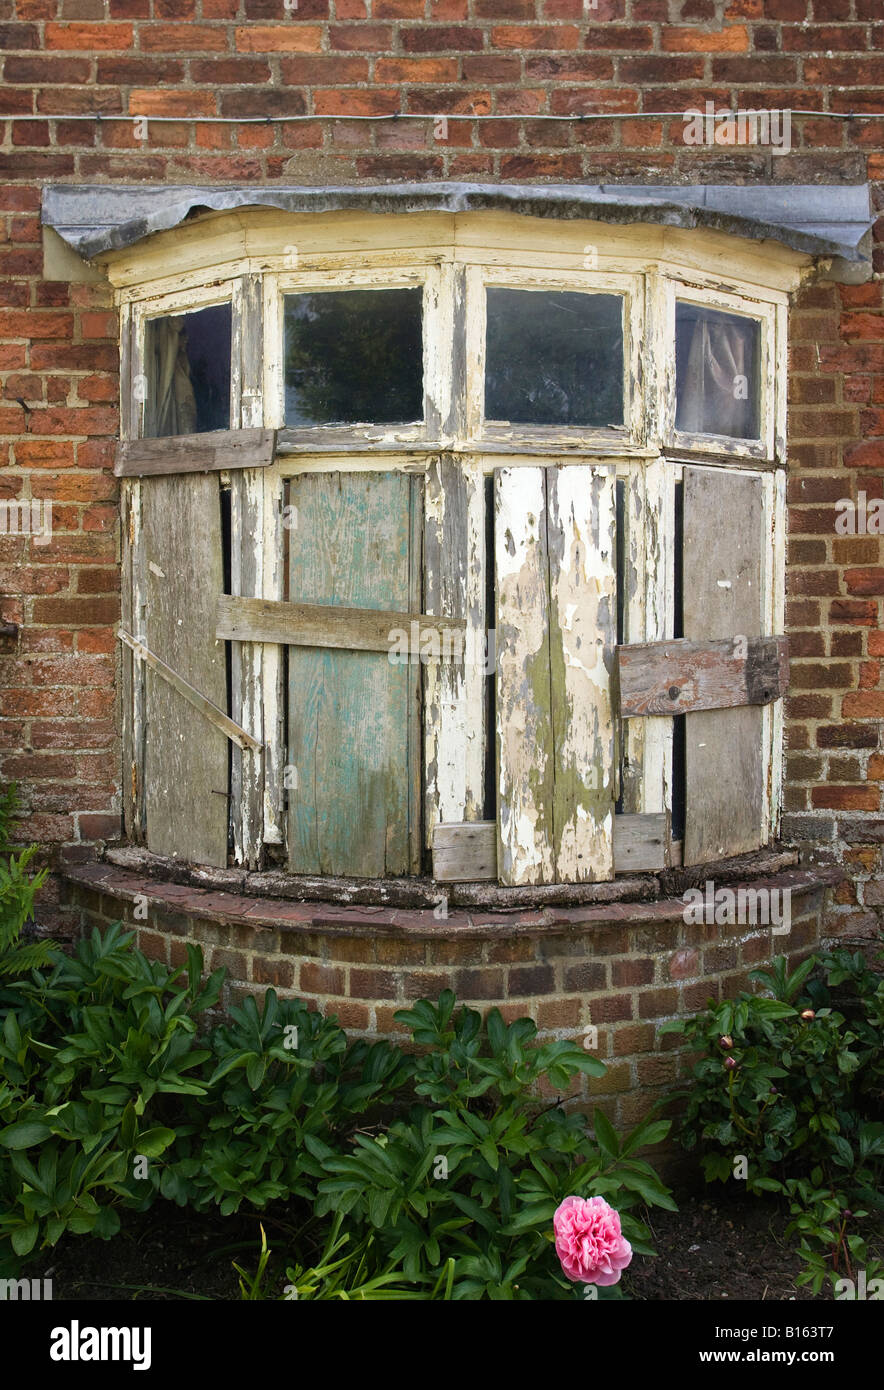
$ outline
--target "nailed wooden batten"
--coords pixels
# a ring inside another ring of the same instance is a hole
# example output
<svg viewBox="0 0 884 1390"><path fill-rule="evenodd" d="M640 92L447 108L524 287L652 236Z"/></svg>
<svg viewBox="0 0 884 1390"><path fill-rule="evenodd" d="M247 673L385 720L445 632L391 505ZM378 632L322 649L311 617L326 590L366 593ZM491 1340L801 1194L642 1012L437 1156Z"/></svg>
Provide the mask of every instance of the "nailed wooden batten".
<svg viewBox="0 0 884 1390"><path fill-rule="evenodd" d="M268 467L273 462L275 450L275 431L261 428L213 431L200 434L168 436L155 439L123 440L117 444L114 473L117 477L147 477Z"/></svg>
<svg viewBox="0 0 884 1390"><path fill-rule="evenodd" d="M463 647L465 621L419 614L341 607L330 604L299 604L280 601L221 595L218 601L216 636L230 640L380 652L443 660Z"/></svg>
<svg viewBox="0 0 884 1390"><path fill-rule="evenodd" d="M620 714L626 717L718 709L767 704L783 696L788 686L788 639L784 636L746 638L739 637L701 642L682 639L617 647L617 657L620 691Z"/></svg>

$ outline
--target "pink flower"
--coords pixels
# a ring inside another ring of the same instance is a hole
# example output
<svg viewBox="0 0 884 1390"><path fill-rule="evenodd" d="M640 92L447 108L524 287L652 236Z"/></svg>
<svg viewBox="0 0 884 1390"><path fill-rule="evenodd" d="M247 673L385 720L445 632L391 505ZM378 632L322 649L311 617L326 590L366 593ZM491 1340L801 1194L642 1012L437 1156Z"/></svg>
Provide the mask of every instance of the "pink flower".
<svg viewBox="0 0 884 1390"><path fill-rule="evenodd" d="M622 1237L619 1213L600 1197L586 1199L570 1195L562 1201L554 1214L555 1248L565 1274L572 1281L605 1286L617 1284L622 1271L632 1260L632 1246Z"/></svg>

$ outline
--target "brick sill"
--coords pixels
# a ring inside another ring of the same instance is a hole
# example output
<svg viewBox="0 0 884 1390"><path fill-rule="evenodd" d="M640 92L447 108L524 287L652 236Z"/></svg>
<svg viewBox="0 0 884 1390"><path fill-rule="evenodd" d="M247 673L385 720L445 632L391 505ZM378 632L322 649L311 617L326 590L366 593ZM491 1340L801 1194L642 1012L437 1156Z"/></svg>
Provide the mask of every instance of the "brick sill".
<svg viewBox="0 0 884 1390"><path fill-rule="evenodd" d="M553 934L563 929L650 926L682 921L686 905L680 896L659 897L653 901L609 901L566 906L552 904L505 911L456 909L440 920L431 909L362 904L294 901L264 894L236 892L190 882L172 882L156 873L106 862L92 861L62 866L58 874L66 885L94 891L113 902L131 903L141 895L155 908L228 925L273 929L294 934L317 932L350 936L431 939ZM695 882L666 886L678 893L712 878L717 887L791 890L793 899L803 899L844 880L847 874L836 866L794 866L797 856L787 853L769 855L756 874L745 874L745 860L705 866L689 875ZM242 874L243 885L261 875ZM193 874L225 872L193 870ZM794 861L783 867L783 858Z"/></svg>

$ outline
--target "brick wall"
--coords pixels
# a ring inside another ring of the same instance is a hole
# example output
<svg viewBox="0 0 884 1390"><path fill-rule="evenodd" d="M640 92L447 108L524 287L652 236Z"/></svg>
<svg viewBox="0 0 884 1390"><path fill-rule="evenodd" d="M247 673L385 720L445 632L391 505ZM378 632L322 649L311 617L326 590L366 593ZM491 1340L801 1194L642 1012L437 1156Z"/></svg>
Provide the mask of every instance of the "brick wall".
<svg viewBox="0 0 884 1390"><path fill-rule="evenodd" d="M483 1012L497 1005L508 1022L527 1015L536 1022L540 1040L575 1039L607 1065L603 1079L580 1078L570 1096L578 1106L600 1105L616 1125L632 1126L688 1072L689 1059L676 1036L660 1034L662 1022L750 988L749 974L779 951L786 951L793 967L821 942L833 870L791 871L754 881L753 887L791 887L791 929L787 936L772 935L769 928L685 923L682 900L502 914L453 912L443 924L428 910L397 911L263 900L166 882L108 865L81 865L68 869L64 892L79 925L89 929L123 920L146 955L172 966L186 965L188 942L201 945L208 969L224 966L229 974L220 1005L227 1008L248 993L261 997L270 986L282 997L302 997L311 1008L335 1015L350 1034L370 1037L403 1035L394 1013L420 997L437 998L443 988L453 988L460 1000Z"/></svg>
<svg viewBox="0 0 884 1390"><path fill-rule="evenodd" d="M881 795L884 767L880 738L884 699L881 657L884 653L881 606L884 584L880 535L840 535L835 532L836 502L865 493L867 502L884 496L884 322L881 279L859 286L816 285L800 294L790 316L789 504L789 548L787 618L792 656L787 714L787 738L784 834L813 843L818 856L839 861L850 869L850 878L838 888L830 929L861 934L879 927L884 896L881 851L884 835Z"/></svg>
<svg viewBox="0 0 884 1390"><path fill-rule="evenodd" d="M54 500L54 544L0 535L0 615L23 625L19 643L0 642L0 775L22 782L28 810L21 835L51 843L87 843L119 830L119 751L116 740L113 625L118 615L117 494L110 464L117 424L117 329L105 289L43 280L38 215L43 182L275 181L312 184L421 178L576 181L872 181L879 201L884 190L884 120L793 119L791 154L684 146L682 119L549 121L544 116L680 111L712 99L718 104L862 113L884 111L884 21L880 0L557 0L301 0L287 11L282 0L0 0L0 178L0 496ZM833 502L859 490L879 496L884 474L884 342L880 281L856 288L820 286L806 290L793 315L790 433L792 455L789 624L795 640L786 797L790 832L850 864L858 878L839 891L841 926L870 927L884 900L880 665L882 575L878 537L837 538ZM353 123L347 116L395 111L521 117L449 124L445 140L426 122ZM188 116L315 116L298 125L194 124ZM177 117L139 132L131 115ZM101 122L62 119L99 111ZM884 275L884 247L877 248L876 272Z"/></svg>

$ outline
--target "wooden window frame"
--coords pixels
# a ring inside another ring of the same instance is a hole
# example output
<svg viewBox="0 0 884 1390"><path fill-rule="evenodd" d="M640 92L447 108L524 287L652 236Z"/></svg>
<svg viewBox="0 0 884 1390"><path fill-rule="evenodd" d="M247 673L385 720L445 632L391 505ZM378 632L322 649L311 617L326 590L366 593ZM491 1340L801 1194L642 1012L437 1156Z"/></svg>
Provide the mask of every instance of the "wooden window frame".
<svg viewBox="0 0 884 1390"><path fill-rule="evenodd" d="M632 448L641 448L645 441L645 418L643 392L645 341L645 291L640 273L537 269L523 266L469 265L466 272L466 362L472 364L466 379L466 436L469 447L478 451L526 453L536 446L538 452L562 450L599 455L619 454ZM487 297L489 287L533 291L572 291L590 294L615 294L623 297L624 426L600 429L578 426L555 426L486 421L484 416Z"/></svg>
<svg viewBox="0 0 884 1390"><path fill-rule="evenodd" d="M754 292L734 293L700 283L664 274L662 278L662 316L665 350L663 355L662 396L658 405L658 419L664 450L717 456L729 460L741 459L774 463L777 457L777 398L781 390L777 368L778 315L777 302ZM726 436L681 431L676 428L677 387L675 353L676 306L679 301L755 320L760 324L759 405L760 437L756 440L743 440Z"/></svg>
<svg viewBox="0 0 884 1390"><path fill-rule="evenodd" d="M782 633L784 600L786 292L729 279L728 286L661 255L603 257L604 270L580 270L580 257L554 268L522 264L527 253L514 247L503 266L500 255L457 245L443 253L403 249L400 260L381 250L311 256L294 268L272 255L221 276L206 268L203 283L157 294L148 282L121 295L123 439L139 438L142 412L133 395L133 380L143 372L145 320L232 302L231 428L277 428L276 461L220 477L231 489L233 516L242 538L234 558L233 593L276 599L284 597L282 514L286 478L303 471L396 470L425 473L427 499L442 457L454 458L469 484L468 525L473 548L484 538L484 477L502 466L597 463L612 466L627 485L625 552L630 575L624 606L624 642L659 641L674 635L674 490L684 464L758 472L763 478L767 538L763 555L765 633ZM624 294L624 372L630 379L622 431L484 425L484 306L487 286ZM283 315L285 294L324 289L407 288L423 286L425 418L418 426L321 426L291 429L284 427ZM677 297L762 320L762 443L675 432L674 322ZM232 714L264 747L263 759L234 749L234 840L237 862L255 866L264 846L285 843L283 769L286 757L281 647L260 643L235 643L234 682L252 690ZM443 670L430 664L424 674L425 832L429 848L436 823L481 820L484 795L484 707L482 682L474 674L455 690ZM667 815L672 805L672 719L662 716L622 721L624 814ZM777 834L782 790L782 701L764 708L765 838ZM484 595L484 547L480 544L467 578L471 613ZM141 479L123 479L124 507L137 530ZM426 576L428 614L435 612L433 590L440 576Z"/></svg>
<svg viewBox="0 0 884 1390"><path fill-rule="evenodd" d="M298 270L267 272L263 278L264 328L264 379L265 424L279 430L279 448L285 452L314 452L372 448L395 450L415 446L430 447L439 432L439 421L448 414L451 391L450 353L446 353L446 337L440 322L442 299L439 266L408 262L395 266L366 266L320 270ZM420 422L397 424L321 424L305 427L290 427L285 424L284 305L285 296L310 292L421 288L422 292L424 417Z"/></svg>
<svg viewBox="0 0 884 1390"><path fill-rule="evenodd" d="M143 439L144 401L137 400L134 388L135 379L145 376L146 329L147 322L159 318L169 318L199 311L206 308L231 305L231 340L234 345L240 333L241 298L235 292L237 281L227 280L181 292L168 292L151 298L134 301L130 306L126 325L131 341L131 379L128 390L129 404L126 438ZM230 380L230 429L238 428L240 422L240 384L235 370L236 354L232 349Z"/></svg>

